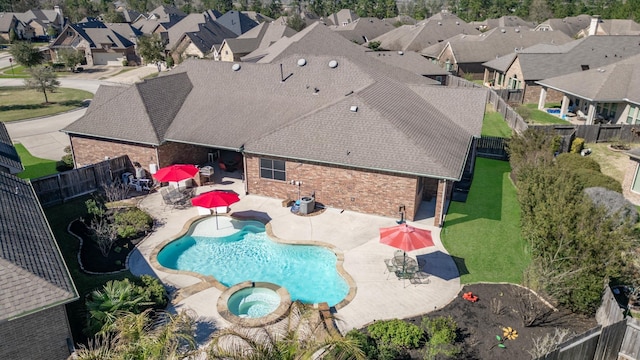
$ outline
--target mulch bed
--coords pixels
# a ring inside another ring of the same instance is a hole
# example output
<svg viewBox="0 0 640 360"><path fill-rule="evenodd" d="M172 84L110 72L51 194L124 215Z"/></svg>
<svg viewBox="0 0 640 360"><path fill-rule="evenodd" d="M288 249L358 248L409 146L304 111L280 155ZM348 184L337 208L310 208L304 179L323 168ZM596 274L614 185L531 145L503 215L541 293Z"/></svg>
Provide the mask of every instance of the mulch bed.
<svg viewBox="0 0 640 360"><path fill-rule="evenodd" d="M540 325L529 327L523 325L522 313L525 312L522 304L531 303L538 309L551 309L536 297L531 297L532 302L526 301L527 297L520 295L524 289L514 285L504 284L475 284L465 286L457 298L443 308L424 315L428 317L451 316L457 323L459 331L457 342L462 348L463 353L456 356L455 359L490 359L494 360L507 359L529 359L533 357L527 352L533 348L533 339L541 337L548 333L554 334L555 328L568 329L577 335L598 325L594 319L578 315L562 309L549 312L547 317ZM504 341L505 348L498 347L497 335L503 336L502 327L511 327L518 331L518 337L514 340L508 340ZM463 294L470 291L479 298L475 304L462 298ZM414 318L404 319L419 326L422 320L422 316ZM412 359L422 359L421 353L417 350L411 350Z"/></svg>
<svg viewBox="0 0 640 360"><path fill-rule="evenodd" d="M100 273L105 273L123 270L126 268L126 259L128 255L135 247L135 245L141 241L143 237L139 237L134 239L118 239L106 257L101 252L98 246L91 238L89 229L80 220L76 220L71 223L70 230L76 235L83 239L80 254L80 258L81 264L86 271Z"/></svg>

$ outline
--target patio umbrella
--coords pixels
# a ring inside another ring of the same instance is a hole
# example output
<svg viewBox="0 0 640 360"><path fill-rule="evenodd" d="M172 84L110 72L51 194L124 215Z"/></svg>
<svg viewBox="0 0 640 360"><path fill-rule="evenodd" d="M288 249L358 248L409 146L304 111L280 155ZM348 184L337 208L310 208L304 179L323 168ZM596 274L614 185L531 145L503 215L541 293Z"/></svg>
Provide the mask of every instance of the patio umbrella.
<svg viewBox="0 0 640 360"><path fill-rule="evenodd" d="M163 182L177 182L191 178L198 174L199 170L196 166L188 164L175 164L160 169L153 175L158 181Z"/></svg>
<svg viewBox="0 0 640 360"><path fill-rule="evenodd" d="M207 192L199 195L191 199L191 201L194 206L198 206L206 208L215 208L223 206L228 206L239 201L239 197L236 193L229 191L215 190L213 191ZM216 209L215 213L216 219L216 228L218 228L217 211Z"/></svg>
<svg viewBox="0 0 640 360"><path fill-rule="evenodd" d="M405 223L396 226L380 229L380 242L387 245L394 247L403 251L403 258L406 258L406 252L421 249L435 245L429 230L421 229L413 227ZM403 261L403 266L404 268L405 261Z"/></svg>

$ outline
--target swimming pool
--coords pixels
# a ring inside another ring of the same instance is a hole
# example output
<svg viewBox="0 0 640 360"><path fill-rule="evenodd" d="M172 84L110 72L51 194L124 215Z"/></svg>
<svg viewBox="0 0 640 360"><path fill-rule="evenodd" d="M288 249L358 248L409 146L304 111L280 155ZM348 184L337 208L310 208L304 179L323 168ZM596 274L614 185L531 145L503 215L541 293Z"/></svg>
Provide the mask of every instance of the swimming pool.
<svg viewBox="0 0 640 360"><path fill-rule="evenodd" d="M345 298L350 290L347 282L339 275L336 267L337 259L335 253L322 246L281 244L272 241L266 233L264 224L258 221L232 220L236 232L222 237L203 236L203 232L198 227L207 228L214 217L212 217L194 223L187 234L167 244L158 254L157 259L160 265L170 269L190 271L215 277L219 282L228 287L246 281L274 283L285 288L289 293L292 300L299 300L305 303L314 303L327 302L330 306L334 306Z"/></svg>

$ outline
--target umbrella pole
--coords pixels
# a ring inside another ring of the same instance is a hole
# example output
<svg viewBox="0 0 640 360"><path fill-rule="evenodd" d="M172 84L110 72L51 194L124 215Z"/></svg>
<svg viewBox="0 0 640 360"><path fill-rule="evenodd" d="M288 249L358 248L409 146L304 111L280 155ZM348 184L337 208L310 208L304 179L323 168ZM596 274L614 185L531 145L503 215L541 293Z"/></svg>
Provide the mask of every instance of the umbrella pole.
<svg viewBox="0 0 640 360"><path fill-rule="evenodd" d="M218 223L217 212L217 208L214 210L215 214L216 224L216 229L218 230L219 228Z"/></svg>

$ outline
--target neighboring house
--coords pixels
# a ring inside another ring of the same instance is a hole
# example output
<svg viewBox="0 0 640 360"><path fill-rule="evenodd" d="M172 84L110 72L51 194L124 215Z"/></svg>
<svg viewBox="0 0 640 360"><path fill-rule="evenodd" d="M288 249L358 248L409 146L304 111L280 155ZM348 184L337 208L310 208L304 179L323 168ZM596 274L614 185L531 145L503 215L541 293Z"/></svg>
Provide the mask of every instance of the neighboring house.
<svg viewBox="0 0 640 360"><path fill-rule="evenodd" d="M460 34L480 34L480 32L471 25L465 22L453 14L446 12L441 12L415 25L403 25L371 40L380 42L380 48L387 50L402 51L421 51L430 46L441 43L450 38Z"/></svg>
<svg viewBox="0 0 640 360"><path fill-rule="evenodd" d="M521 91L523 103L535 103L539 101L540 87L535 81L596 68L613 63L640 53L640 36L590 36L560 45L535 45L484 63L485 70L484 77L484 83L496 89L512 89ZM551 91L546 95L549 102L560 102L563 94Z"/></svg>
<svg viewBox="0 0 640 360"><path fill-rule="evenodd" d="M170 52L175 59L191 57L203 58L210 55L214 46L219 47L225 38L235 38L237 35L210 17L209 13L206 12L201 14L190 14L182 19L168 30L162 37L167 39L166 50Z"/></svg>
<svg viewBox="0 0 640 360"><path fill-rule="evenodd" d="M577 37L583 37L597 35L640 35L640 25L634 21L629 19L602 19L597 16L592 16L589 27L581 30L577 35Z"/></svg>
<svg viewBox="0 0 640 360"><path fill-rule="evenodd" d="M20 23L24 30L20 31L17 28L19 20L16 18L15 13L0 13L0 37L6 42L10 41L10 33L12 28L16 34L16 38L21 39L25 39L24 23Z"/></svg>
<svg viewBox="0 0 640 360"><path fill-rule="evenodd" d="M546 95L549 88L563 94L560 117L576 114L583 114L587 125L599 122L610 122L616 124L640 125L640 72L640 54L612 64L584 71L573 72L569 74L537 81L542 88L540 94L539 108L543 108L546 101Z"/></svg>
<svg viewBox="0 0 640 360"><path fill-rule="evenodd" d="M393 24L374 17L372 18L368 17L366 18L359 18L345 25L335 25L329 26L329 28L349 40L355 43L360 44L366 43L375 38L395 29Z"/></svg>
<svg viewBox="0 0 640 360"><path fill-rule="evenodd" d="M21 162L18 154L14 146L4 123L0 122L0 172L12 174L16 174L22 172L24 168Z"/></svg>
<svg viewBox="0 0 640 360"><path fill-rule="evenodd" d="M255 11L242 11L241 13L245 15L251 19L252 20L258 23L268 22L272 22L275 20L274 19Z"/></svg>
<svg viewBox="0 0 640 360"><path fill-rule="evenodd" d="M509 27L519 27L525 29L532 29L536 27L536 23L534 22L526 21L521 18L517 16L503 16L497 19L487 19L483 21L469 23L477 29L481 31L486 31L491 29Z"/></svg>
<svg viewBox="0 0 640 360"><path fill-rule="evenodd" d="M434 81L374 59L357 46L318 23L293 36L306 43L292 43L283 49L269 53L266 64L237 63L232 67L228 63L186 60L169 74L122 89L102 86L83 117L63 129L70 137L76 166L80 166L99 161L105 157L126 154L134 161L161 167L174 163L203 163L208 161L208 154L221 150L241 152L244 156L244 181L246 193L284 199L296 196L297 190L290 185L291 180L303 181L301 189L304 194L315 192L315 198L326 206L385 216L396 217L400 206L405 206L408 220L414 219L423 201L432 201L435 206L435 225L442 225L445 208L455 183L473 166L475 156L474 139L480 135L487 93L486 89L450 88L431 85ZM315 45L332 50L329 54L315 55ZM313 43L321 38L325 45ZM453 98L457 106L450 106Z"/></svg>
<svg viewBox="0 0 640 360"><path fill-rule="evenodd" d="M88 19L88 21L75 24L68 24L62 32L49 47L50 54L53 61L58 60L57 52L61 49L71 49L85 52L85 56L86 64L91 66L98 65L122 66L125 60L130 63L134 63L138 60L135 51L135 39L129 39L134 30L128 24L116 25L112 28L126 30L126 35L121 34L113 30L103 23L94 19Z"/></svg>
<svg viewBox="0 0 640 360"><path fill-rule="evenodd" d="M569 36L573 37L577 37L577 34L582 30L589 27L591 22L591 16L582 14L584 15L573 16L575 17L556 18L552 18L545 21L537 25L534 29L536 31L559 31L564 33Z"/></svg>
<svg viewBox="0 0 640 360"><path fill-rule="evenodd" d="M232 10L227 12L216 20L220 24L230 30L238 36L245 33L258 25L258 22L252 19L248 16L241 12L234 10Z"/></svg>
<svg viewBox="0 0 640 360"><path fill-rule="evenodd" d="M562 44L572 41L572 38L561 32L549 31L533 31L518 27L502 28L492 29L478 35L458 35L442 43L431 46L421 51L422 55L434 60L451 72L460 77L470 77L474 79L483 79L484 69L483 63L537 44Z"/></svg>
<svg viewBox="0 0 640 360"><path fill-rule="evenodd" d="M143 33L147 35L160 34L165 32L182 19L187 16L186 14L174 7L160 6L159 7L150 12L146 15L141 15L133 22L133 26L140 30Z"/></svg>
<svg viewBox="0 0 640 360"><path fill-rule="evenodd" d="M345 26L359 18L359 17L353 10L347 9L342 9L335 13L328 15L326 18L322 19L325 24L328 25Z"/></svg>
<svg viewBox="0 0 640 360"><path fill-rule="evenodd" d="M321 21L320 17L310 12L309 12L302 11L298 14L305 23L307 27L315 22ZM289 17L285 15L278 18L278 19L274 20L274 24L275 23L283 25L287 25L288 18Z"/></svg>
<svg viewBox="0 0 640 360"><path fill-rule="evenodd" d="M366 53L375 59L386 63L412 72L416 74L430 78L437 81L443 85L447 84L448 77L449 73L444 69L418 54L414 52L390 51L371 51Z"/></svg>
<svg viewBox="0 0 640 360"><path fill-rule="evenodd" d="M18 16L22 21L30 26L34 29L34 36L43 39L49 39L49 34L48 32L50 27L54 28L56 34L59 34L67 23L61 8L57 5L55 5L53 10L45 10L35 9L25 12L23 16Z"/></svg>
<svg viewBox="0 0 640 360"><path fill-rule="evenodd" d="M264 22L236 38L226 38L220 47L214 51L214 59L221 61L241 61L242 57L258 49L265 49L277 41L284 37L290 37L298 33L284 24Z"/></svg>
<svg viewBox="0 0 640 360"><path fill-rule="evenodd" d="M622 184L624 197L633 203L637 206L640 206L640 148L636 148L625 153L629 156L629 160L624 179Z"/></svg>
<svg viewBox="0 0 640 360"><path fill-rule="evenodd" d="M133 23L139 19L143 16L142 14L134 10L123 8L125 7L121 7L116 9L117 12L121 13L126 23Z"/></svg>
<svg viewBox="0 0 640 360"><path fill-rule="evenodd" d="M215 49L219 48L226 39L233 39L236 35L232 32L215 21L198 25L198 31L186 32L182 36L171 50L171 55L176 61L180 58L184 59L189 58L213 58Z"/></svg>
<svg viewBox="0 0 640 360"><path fill-rule="evenodd" d="M9 154L8 159L4 155L12 152L6 146L12 147L4 124L0 123L0 240L1 247L0 256L0 326L0 359L27 359L34 360L65 359L69 357L74 344L67 318L65 304L78 300L78 294L36 195L29 181L21 179L7 172L3 171L8 163L10 168L15 168L13 154Z"/></svg>

